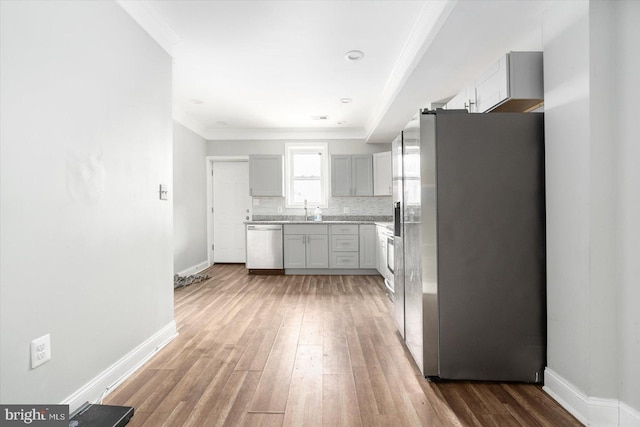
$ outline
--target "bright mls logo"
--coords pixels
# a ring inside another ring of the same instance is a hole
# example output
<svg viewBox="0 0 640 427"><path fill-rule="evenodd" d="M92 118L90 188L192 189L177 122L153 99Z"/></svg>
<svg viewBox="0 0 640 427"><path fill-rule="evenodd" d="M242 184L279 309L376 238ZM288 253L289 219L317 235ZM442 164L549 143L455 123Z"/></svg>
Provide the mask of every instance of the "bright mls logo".
<svg viewBox="0 0 640 427"><path fill-rule="evenodd" d="M26 426L45 427L69 427L69 405L0 405L0 427Z"/></svg>

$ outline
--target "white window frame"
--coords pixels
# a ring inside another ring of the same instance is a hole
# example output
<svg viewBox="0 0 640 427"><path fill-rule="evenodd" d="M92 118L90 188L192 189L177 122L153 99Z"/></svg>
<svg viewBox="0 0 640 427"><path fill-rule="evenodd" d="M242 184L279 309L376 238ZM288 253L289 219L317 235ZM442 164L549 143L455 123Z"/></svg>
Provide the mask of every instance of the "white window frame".
<svg viewBox="0 0 640 427"><path fill-rule="evenodd" d="M321 153L322 161L320 183L321 181L321 202L309 202L308 208L312 209L318 206L322 208L328 208L329 180L329 156L327 143L285 143L285 203L287 208L304 208L304 202L294 203L291 192L293 188L293 182L295 178L293 175L293 154L300 153L318 152Z"/></svg>

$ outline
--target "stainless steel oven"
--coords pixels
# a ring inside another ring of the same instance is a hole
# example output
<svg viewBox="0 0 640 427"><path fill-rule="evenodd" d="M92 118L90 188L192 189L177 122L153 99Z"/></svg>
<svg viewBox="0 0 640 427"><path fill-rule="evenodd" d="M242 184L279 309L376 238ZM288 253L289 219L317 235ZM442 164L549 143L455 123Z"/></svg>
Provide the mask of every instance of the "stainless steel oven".
<svg viewBox="0 0 640 427"><path fill-rule="evenodd" d="M387 270L387 274L385 274L385 285L389 291L393 294L395 289L394 288L394 260L395 256L394 247L394 237L392 231L387 235L386 254L386 259L387 261L386 266Z"/></svg>

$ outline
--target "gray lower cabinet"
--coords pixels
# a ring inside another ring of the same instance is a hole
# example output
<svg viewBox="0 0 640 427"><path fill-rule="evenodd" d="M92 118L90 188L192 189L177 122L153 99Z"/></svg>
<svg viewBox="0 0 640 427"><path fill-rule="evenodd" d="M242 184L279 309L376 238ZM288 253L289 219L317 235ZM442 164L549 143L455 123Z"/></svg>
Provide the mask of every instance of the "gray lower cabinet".
<svg viewBox="0 0 640 427"><path fill-rule="evenodd" d="M376 246L377 241L376 236L376 225L359 225L359 244L360 248L359 253L359 268L369 268L376 269Z"/></svg>
<svg viewBox="0 0 640 427"><path fill-rule="evenodd" d="M328 237L326 234L322 235L317 235L311 234L306 236L306 264L307 268L328 268L329 264L328 255Z"/></svg>
<svg viewBox="0 0 640 427"><path fill-rule="evenodd" d="M331 155L331 195L335 197L342 196L373 196L373 156L365 154L363 155Z"/></svg>
<svg viewBox="0 0 640 427"><path fill-rule="evenodd" d="M284 261L284 268L306 268L306 248L305 235L285 235L283 237Z"/></svg>
<svg viewBox="0 0 640 427"><path fill-rule="evenodd" d="M330 226L331 243L330 252L330 268L359 268L359 230L357 224L334 224Z"/></svg>
<svg viewBox="0 0 640 427"><path fill-rule="evenodd" d="M311 224L285 224L283 230L284 268L293 270L308 269L333 269L337 270L376 269L376 226L372 224ZM332 274L328 270L326 274Z"/></svg>
<svg viewBox="0 0 640 427"><path fill-rule="evenodd" d="M284 225L284 267L292 269L317 268L329 268L329 250L327 225L305 225Z"/></svg>

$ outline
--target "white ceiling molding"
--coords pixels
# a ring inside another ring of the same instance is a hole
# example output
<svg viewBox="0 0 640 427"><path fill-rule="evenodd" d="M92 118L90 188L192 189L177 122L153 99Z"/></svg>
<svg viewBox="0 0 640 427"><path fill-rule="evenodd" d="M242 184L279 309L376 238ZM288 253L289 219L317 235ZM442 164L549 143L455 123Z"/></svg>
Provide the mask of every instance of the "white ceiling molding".
<svg viewBox="0 0 640 427"><path fill-rule="evenodd" d="M116 3L120 5L167 53L172 57L174 56L174 46L180 42L180 38L173 30L154 10L154 9L147 0L138 0L134 1L126 0L116 0Z"/></svg>
<svg viewBox="0 0 640 427"><path fill-rule="evenodd" d="M378 120L372 122L372 127L368 128L367 143L391 142L409 121L420 109L449 98L457 93L464 87L472 83L477 75L509 51L542 51L541 29L542 15L548 2L544 1L459 1L448 4L437 22L437 26L432 27L423 49L416 58L415 64L394 96L390 98Z"/></svg>
<svg viewBox="0 0 640 427"><path fill-rule="evenodd" d="M342 140L358 140L364 142L365 132L363 128L345 128L341 129L333 128L232 128L208 128L205 134L205 139L210 140L220 140L224 141L237 140Z"/></svg>
<svg viewBox="0 0 640 427"><path fill-rule="evenodd" d="M378 143L383 141L375 140L372 136L384 116L387 112L421 59L429 46L455 6L458 0L436 0L425 3L406 43L391 73L383 91L380 104L368 121L366 142ZM421 107L416 106L416 111Z"/></svg>
<svg viewBox="0 0 640 427"><path fill-rule="evenodd" d="M205 139L209 139L207 137L208 133L206 127L197 120L174 105L172 113L173 120L179 123Z"/></svg>

